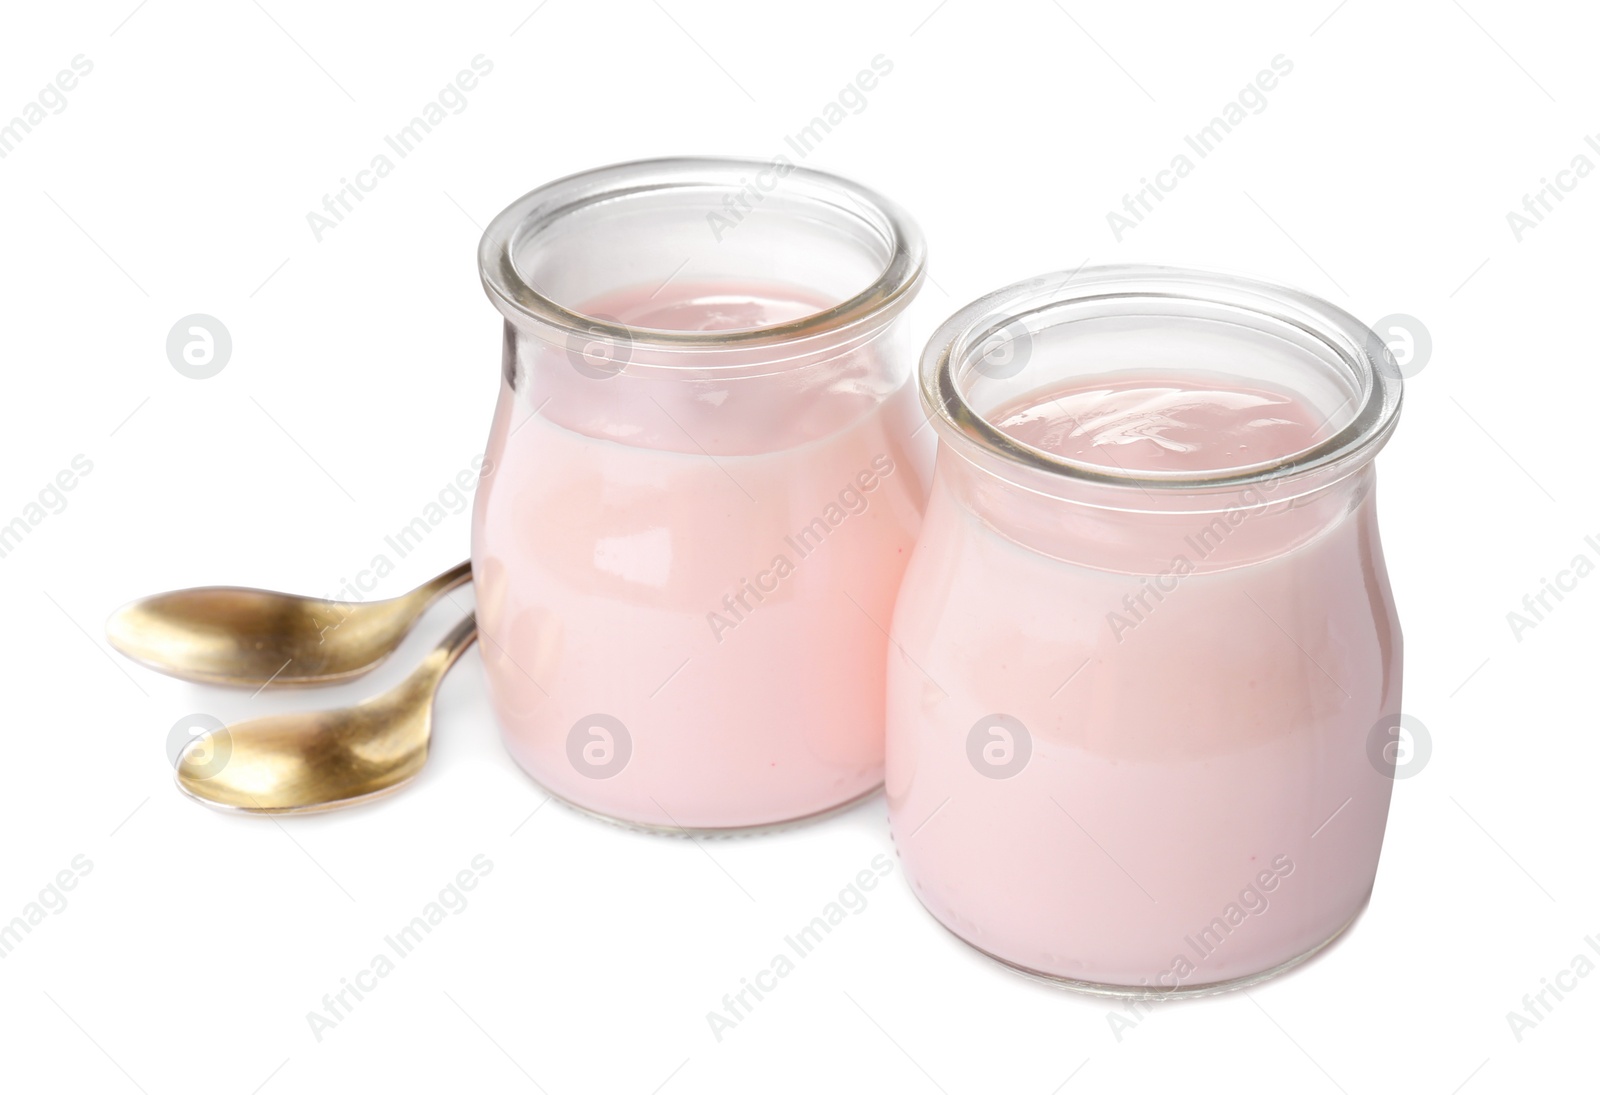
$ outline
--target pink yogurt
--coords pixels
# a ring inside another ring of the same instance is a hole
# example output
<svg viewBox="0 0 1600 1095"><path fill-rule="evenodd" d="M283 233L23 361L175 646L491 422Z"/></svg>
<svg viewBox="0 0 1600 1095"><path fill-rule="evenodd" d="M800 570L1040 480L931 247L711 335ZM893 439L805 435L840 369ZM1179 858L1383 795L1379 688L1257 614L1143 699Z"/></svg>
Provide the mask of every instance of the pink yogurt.
<svg viewBox="0 0 1600 1095"><path fill-rule="evenodd" d="M888 787L895 839L915 892L937 919L977 948L1024 970L1107 991L1187 991L1259 976L1310 953L1341 931L1368 899L1377 866L1393 778L1368 760L1368 730L1400 701L1401 642L1377 536L1371 465L1290 503L1269 483L1217 499L1206 512L1170 512L1151 490L1128 489L1115 511L1008 490L942 446L931 501L894 618L889 693ZM1192 372L1116 374L1049 387L999 405L985 416L1005 434L1036 449L1118 474L1227 469L1302 452L1318 442L1327 416L1285 389Z"/></svg>
<svg viewBox="0 0 1600 1095"><path fill-rule="evenodd" d="M916 397L903 368L888 368L875 341L826 364L828 383L782 376L704 381L648 379L626 370L608 380L585 376L561 360L535 362L527 392L504 386L486 451L490 469L476 500L474 547L483 655L507 748L547 790L586 809L633 824L670 829L733 829L814 816L869 793L882 782L886 631L896 590L920 523L925 485L908 454ZM608 294L577 309L645 329L720 331L769 326L817 312L827 303L792 286L680 281ZM676 366L691 373L697 361L680 356Z"/></svg>

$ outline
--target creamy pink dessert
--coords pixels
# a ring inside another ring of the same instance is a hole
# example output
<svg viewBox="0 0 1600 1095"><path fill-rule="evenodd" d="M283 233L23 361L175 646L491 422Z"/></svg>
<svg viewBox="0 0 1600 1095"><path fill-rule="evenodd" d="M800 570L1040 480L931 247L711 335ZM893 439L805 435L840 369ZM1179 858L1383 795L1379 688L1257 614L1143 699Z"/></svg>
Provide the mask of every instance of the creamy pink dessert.
<svg viewBox="0 0 1600 1095"><path fill-rule="evenodd" d="M887 783L894 837L914 891L939 921L980 949L1022 969L1104 990L1192 990L1259 975L1304 956L1338 934L1366 902L1376 870L1393 780L1368 757L1369 730L1400 705L1401 642L1377 536L1371 463L1314 490L1268 482L1177 507L1158 488L1128 486L1110 509L1104 492L1087 501L1047 500L998 480L942 445L931 500L895 612L889 674ZM1229 377L1180 370L1095 377L1015 398L984 415L1001 431L1028 446L1115 474L1217 471L1282 460L1319 442L1327 416L1292 393Z"/></svg>
<svg viewBox="0 0 1600 1095"><path fill-rule="evenodd" d="M490 470L479 490L473 534L480 625L493 699L511 753L547 790L612 818L660 828L726 829L800 818L840 805L873 790L882 781L886 634L895 592L919 526L925 488L906 453L916 409L904 367L886 368L879 343L871 341L815 363L784 361L729 377L693 371L714 361L677 358L678 375L628 368L608 378L549 359L561 349L535 346L522 391L503 390L487 449ZM817 312L830 303L792 287L707 284L686 278L591 300L578 311L662 331L722 331L768 326ZM630 347L601 347L625 363Z"/></svg>
<svg viewBox="0 0 1600 1095"><path fill-rule="evenodd" d="M1116 471L1203 471L1243 466L1304 450L1316 441L1321 416L1287 392L1273 392L1214 377L1210 384L1192 377L1180 379L1156 375L1095 382L1023 397L990 413L992 422L1011 437L1049 453Z"/></svg>

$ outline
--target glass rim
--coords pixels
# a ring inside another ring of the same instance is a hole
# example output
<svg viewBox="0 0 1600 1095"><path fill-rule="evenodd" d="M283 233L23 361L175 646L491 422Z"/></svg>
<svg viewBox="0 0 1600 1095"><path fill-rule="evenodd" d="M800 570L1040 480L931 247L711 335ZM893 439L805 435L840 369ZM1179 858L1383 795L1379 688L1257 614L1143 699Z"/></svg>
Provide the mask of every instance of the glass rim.
<svg viewBox="0 0 1600 1095"><path fill-rule="evenodd" d="M910 302L925 275L926 247L919 227L903 209L877 191L832 173L794 165L781 156L770 160L728 157L678 157L627 161L578 172L543 184L509 204L485 229L477 249L481 281L489 297L508 319L531 319L564 332L666 350L700 351L780 345L890 319ZM526 279L516 263L517 250L534 234L573 213L604 201L681 188L720 189L735 193L750 188L752 174L774 172L778 179L769 192L826 204L857 217L880 237L889 255L873 282L850 297L825 309L780 323L725 331L680 331L630 325L577 311L546 294Z"/></svg>
<svg viewBox="0 0 1600 1095"><path fill-rule="evenodd" d="M1250 277L1207 269L1134 264L1112 264L1039 275L996 290L959 309L935 330L924 350L918 369L923 408L943 439L967 457L989 455L1011 464L1086 483L1148 490L1206 491L1240 488L1326 468L1369 460L1393 432L1402 400L1403 382L1399 366L1379 335L1355 316L1310 293ZM1308 448L1250 464L1221 469L1123 471L1058 455L1021 442L993 425L969 400L955 374L981 342L980 327L987 334L1027 317L1073 304L1128 302L1137 300L1182 302L1248 311L1294 328L1337 354L1359 384L1354 413L1338 431Z"/></svg>

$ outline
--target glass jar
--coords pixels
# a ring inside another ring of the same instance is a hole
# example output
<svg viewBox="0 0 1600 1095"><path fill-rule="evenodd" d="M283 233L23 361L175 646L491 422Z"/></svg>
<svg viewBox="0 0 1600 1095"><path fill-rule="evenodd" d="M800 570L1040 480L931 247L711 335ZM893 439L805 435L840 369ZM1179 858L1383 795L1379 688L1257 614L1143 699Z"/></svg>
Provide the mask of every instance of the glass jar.
<svg viewBox="0 0 1600 1095"><path fill-rule="evenodd" d="M1373 458L1394 429L1402 395L1399 370L1377 336L1347 312L1302 293L1243 278L1157 267L1116 266L1041 277L1005 288L961 310L937 331L921 359L921 396L940 437L931 500L895 609L889 670L887 790L896 845L918 898L955 935L1012 967L1094 993L1161 996L1218 991L1262 979L1298 963L1334 939L1363 908L1372 888L1392 790L1393 752L1368 747L1400 710L1401 636L1377 532Z"/></svg>
<svg viewBox="0 0 1600 1095"><path fill-rule="evenodd" d="M882 783L885 637L895 592L920 523L926 482L913 460L911 435L921 424L899 317L923 282L924 244L913 221L873 190L783 161L680 159L622 164L570 176L528 193L495 218L480 244L482 282L505 319L503 378L474 515L473 556L482 644L494 707L511 754L551 794L608 819L670 832L743 829L809 818L870 794Z"/></svg>

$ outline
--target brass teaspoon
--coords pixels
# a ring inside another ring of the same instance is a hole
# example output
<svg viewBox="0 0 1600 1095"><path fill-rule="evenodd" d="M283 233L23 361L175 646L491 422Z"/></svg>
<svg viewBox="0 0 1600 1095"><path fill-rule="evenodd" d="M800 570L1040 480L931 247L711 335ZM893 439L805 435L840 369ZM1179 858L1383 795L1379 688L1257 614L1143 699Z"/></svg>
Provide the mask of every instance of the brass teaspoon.
<svg viewBox="0 0 1600 1095"><path fill-rule="evenodd" d="M435 692L448 670L477 636L475 614L470 614L429 653L416 670L390 691L349 708L257 718L198 735L179 754L175 773L180 790L201 801L225 809L264 814L313 813L355 805L395 791L420 773L429 753Z"/></svg>
<svg viewBox="0 0 1600 1095"><path fill-rule="evenodd" d="M202 587L159 594L125 605L109 618L106 631L111 645L126 656L160 672L196 682L251 687L321 684L353 678L371 669L395 649L429 605L439 597L471 579L470 563L464 562L401 597L369 602L342 602L247 588Z"/></svg>

